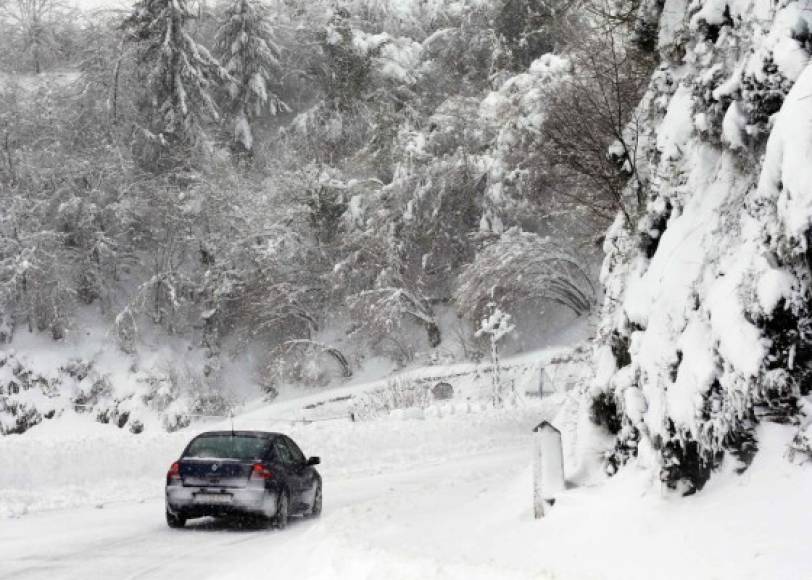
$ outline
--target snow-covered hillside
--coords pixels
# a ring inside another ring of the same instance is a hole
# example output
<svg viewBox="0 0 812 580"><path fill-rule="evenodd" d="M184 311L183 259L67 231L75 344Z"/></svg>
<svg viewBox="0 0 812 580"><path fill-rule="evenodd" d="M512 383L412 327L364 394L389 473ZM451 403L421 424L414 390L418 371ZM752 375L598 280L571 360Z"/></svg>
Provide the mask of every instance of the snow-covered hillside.
<svg viewBox="0 0 812 580"><path fill-rule="evenodd" d="M755 426L764 418L806 425L804 397L810 392L808 351L810 288L809 248L812 142L808 98L812 84L809 51L810 3L796 2L670 0L646 13L651 20L659 16L658 50L663 59L640 106L646 120L641 131L648 153L639 170L649 176L650 190L643 217L632 231L618 220L607 238L603 279L607 293L597 354L598 378L592 397L598 404L605 425L618 436L609 466L611 471L634 456L671 484L689 490L700 488L728 450L745 467L760 446Z"/></svg>

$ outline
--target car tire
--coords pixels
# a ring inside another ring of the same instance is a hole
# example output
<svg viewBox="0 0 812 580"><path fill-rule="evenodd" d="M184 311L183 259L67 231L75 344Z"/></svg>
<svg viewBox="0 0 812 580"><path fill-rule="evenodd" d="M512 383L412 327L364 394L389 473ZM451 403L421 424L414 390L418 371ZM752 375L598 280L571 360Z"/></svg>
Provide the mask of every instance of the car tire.
<svg viewBox="0 0 812 580"><path fill-rule="evenodd" d="M289 497L287 492L282 491L277 498L277 506L276 513L273 518L273 525L278 529L283 529L287 526L289 514Z"/></svg>
<svg viewBox="0 0 812 580"><path fill-rule="evenodd" d="M321 515L322 509L322 485L319 483L315 492L313 502L310 509L308 513L308 517L313 518L317 518Z"/></svg>
<svg viewBox="0 0 812 580"><path fill-rule="evenodd" d="M169 527L174 529L183 528L186 522L186 518L178 514L174 514L167 510L166 511L166 521Z"/></svg>

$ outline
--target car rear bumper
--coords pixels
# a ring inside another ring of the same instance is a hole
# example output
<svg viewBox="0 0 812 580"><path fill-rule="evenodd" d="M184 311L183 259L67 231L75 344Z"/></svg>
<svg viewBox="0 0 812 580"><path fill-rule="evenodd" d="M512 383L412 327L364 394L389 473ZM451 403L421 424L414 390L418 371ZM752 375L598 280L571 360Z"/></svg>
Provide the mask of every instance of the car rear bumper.
<svg viewBox="0 0 812 580"><path fill-rule="evenodd" d="M257 515L268 517L273 517L276 512L276 492L263 488L210 488L190 486L172 485L166 487L166 502L167 510L174 514L190 518L206 516L232 515L236 514ZM224 503L208 501L202 494L209 494L222 495L229 499Z"/></svg>

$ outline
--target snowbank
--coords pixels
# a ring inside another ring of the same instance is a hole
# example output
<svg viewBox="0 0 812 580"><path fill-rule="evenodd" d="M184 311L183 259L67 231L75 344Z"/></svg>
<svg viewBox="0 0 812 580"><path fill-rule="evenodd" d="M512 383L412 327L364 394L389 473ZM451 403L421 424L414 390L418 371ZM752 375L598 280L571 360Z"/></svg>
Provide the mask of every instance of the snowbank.
<svg viewBox="0 0 812 580"><path fill-rule="evenodd" d="M759 183L759 192L766 199L774 198L777 208L778 216L787 236L805 242L805 236L812 220L812 130L812 108L809 101L812 90L812 66L806 66L786 98L777 119L768 144L764 164Z"/></svg>

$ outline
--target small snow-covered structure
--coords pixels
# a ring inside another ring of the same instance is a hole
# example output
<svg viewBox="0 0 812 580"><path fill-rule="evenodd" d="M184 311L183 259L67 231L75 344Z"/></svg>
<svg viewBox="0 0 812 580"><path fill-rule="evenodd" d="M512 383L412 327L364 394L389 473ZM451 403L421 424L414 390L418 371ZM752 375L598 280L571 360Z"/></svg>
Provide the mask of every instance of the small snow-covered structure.
<svg viewBox="0 0 812 580"><path fill-rule="evenodd" d="M454 390L453 386L449 383L444 381L438 383L431 388L432 395L435 400L448 400L452 398L454 394Z"/></svg>
<svg viewBox="0 0 812 580"><path fill-rule="evenodd" d="M538 519L544 516L555 502L555 496L565 489L564 464L561 431L548 421L544 421L533 429L535 442L534 449L534 517Z"/></svg>

